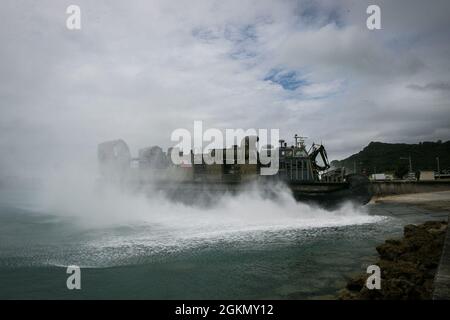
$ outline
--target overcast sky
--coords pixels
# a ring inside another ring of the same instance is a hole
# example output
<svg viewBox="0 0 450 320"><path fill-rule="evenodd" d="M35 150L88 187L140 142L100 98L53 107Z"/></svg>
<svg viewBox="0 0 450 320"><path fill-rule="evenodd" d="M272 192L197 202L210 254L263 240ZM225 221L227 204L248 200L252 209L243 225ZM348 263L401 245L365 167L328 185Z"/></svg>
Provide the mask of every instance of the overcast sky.
<svg viewBox="0 0 450 320"><path fill-rule="evenodd" d="M121 138L128 142L134 155L139 148L157 144L168 148L171 132L177 128L192 128L194 120L203 120L206 127L227 128L279 128L283 137L290 141L295 133L309 136L307 143L323 141L331 159L340 159L360 150L371 141L396 142L450 140L450 1L345 1L233 0L145 1L105 0L37 1L3 0L0 5L0 174L22 169L26 171L48 166L57 166L71 159L96 160L96 145L102 141ZM80 5L82 29L73 31L66 29L66 7L71 4ZM382 30L369 31L366 26L368 4L378 4L381 8Z"/></svg>

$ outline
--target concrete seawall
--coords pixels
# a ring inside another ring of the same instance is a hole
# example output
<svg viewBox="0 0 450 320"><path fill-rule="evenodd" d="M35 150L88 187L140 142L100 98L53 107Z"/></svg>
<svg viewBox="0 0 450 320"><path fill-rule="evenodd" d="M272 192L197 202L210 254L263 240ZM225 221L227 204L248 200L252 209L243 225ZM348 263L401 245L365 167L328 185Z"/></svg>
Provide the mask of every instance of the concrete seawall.
<svg viewBox="0 0 450 320"><path fill-rule="evenodd" d="M421 193L430 192L445 191L450 190L450 180L437 180L433 181L377 181L371 182L371 186L374 196L381 196L401 194Z"/></svg>

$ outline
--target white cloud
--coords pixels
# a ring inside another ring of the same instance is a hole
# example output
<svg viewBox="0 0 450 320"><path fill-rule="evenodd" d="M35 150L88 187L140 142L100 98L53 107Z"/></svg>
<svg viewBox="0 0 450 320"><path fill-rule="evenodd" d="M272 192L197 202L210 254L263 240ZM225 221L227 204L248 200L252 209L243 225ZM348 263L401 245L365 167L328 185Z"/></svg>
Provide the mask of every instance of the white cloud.
<svg viewBox="0 0 450 320"><path fill-rule="evenodd" d="M171 130L180 127L192 128L193 120L203 120L211 127L256 128L267 127L280 128L287 139L299 132L326 144L331 158L344 156L361 148L371 140L415 142L419 139L448 139L449 92L444 90L412 90L411 85L426 86L431 83L448 83L448 40L449 21L442 13L450 6L445 2L436 1L436 6L419 1L386 2L382 3L383 30L370 33L365 27L365 3L345 1L320 1L315 4L309 1L152 1L78 1L82 11L82 30L74 33L65 29L65 9L70 2L43 1L30 3L7 0L2 5L0 16L0 82L0 149L9 151L0 161L0 167L5 171L12 167L40 168L46 163L52 165L81 155L95 162L95 145L103 140L121 137L130 143L133 150L153 144L168 146ZM294 92L264 80L269 72L277 68L298 73L304 82ZM414 18L431 9L429 16L414 25Z"/></svg>

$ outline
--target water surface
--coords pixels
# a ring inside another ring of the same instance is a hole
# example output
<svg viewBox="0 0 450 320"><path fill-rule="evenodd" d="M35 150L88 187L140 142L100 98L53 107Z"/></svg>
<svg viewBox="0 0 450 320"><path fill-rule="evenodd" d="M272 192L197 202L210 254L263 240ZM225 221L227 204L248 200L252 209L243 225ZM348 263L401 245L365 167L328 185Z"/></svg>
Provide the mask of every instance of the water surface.
<svg viewBox="0 0 450 320"><path fill-rule="evenodd" d="M446 213L434 213L414 207L391 204L369 205L361 209L347 205L339 210L327 211L303 205L284 199L282 204L248 195L238 198L227 198L218 207L210 209L194 208L168 202L159 198L147 199L140 197L106 197L96 194L76 196L70 201L63 198L58 201L43 201L36 190L2 190L0 202L0 299L134 298L141 299L312 299L333 298L345 285L346 279L353 274L362 272L377 259L375 247L387 238L401 236L403 225L433 219L446 219ZM66 287L67 265L79 265L82 269L82 289L69 291Z"/></svg>

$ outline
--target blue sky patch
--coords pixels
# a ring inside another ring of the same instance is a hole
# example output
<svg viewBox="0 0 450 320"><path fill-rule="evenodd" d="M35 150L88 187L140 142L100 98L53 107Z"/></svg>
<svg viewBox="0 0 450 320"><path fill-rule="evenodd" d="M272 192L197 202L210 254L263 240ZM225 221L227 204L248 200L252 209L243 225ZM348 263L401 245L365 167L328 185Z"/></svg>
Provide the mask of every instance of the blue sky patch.
<svg viewBox="0 0 450 320"><path fill-rule="evenodd" d="M269 81L281 85L283 89L292 91L295 90L301 86L307 85L309 83L303 78L301 78L299 74L295 71L291 70L287 71L278 69L272 69L264 79L264 81Z"/></svg>
<svg viewBox="0 0 450 320"><path fill-rule="evenodd" d="M328 8L324 7L318 3L310 1L302 4L298 9L298 14L299 18L304 24L309 25L320 27L330 24L335 24L339 28L344 27L344 17L346 13L342 8L334 7Z"/></svg>

